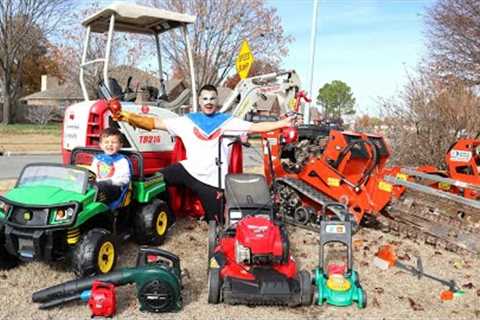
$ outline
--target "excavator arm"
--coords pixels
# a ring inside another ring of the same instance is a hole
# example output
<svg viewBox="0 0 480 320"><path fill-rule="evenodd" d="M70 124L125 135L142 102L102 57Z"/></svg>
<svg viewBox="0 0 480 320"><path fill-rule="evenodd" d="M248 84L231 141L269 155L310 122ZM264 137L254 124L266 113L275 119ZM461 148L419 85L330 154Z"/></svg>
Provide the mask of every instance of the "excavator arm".
<svg viewBox="0 0 480 320"><path fill-rule="evenodd" d="M278 100L280 108L280 113L285 113L292 110L290 104L295 104L295 95L299 90L301 83L300 78L294 70L266 74L241 80L227 99L220 110L222 112L229 112L233 115L240 118L244 118L249 111L255 111L260 103L268 99L268 96L276 96Z"/></svg>

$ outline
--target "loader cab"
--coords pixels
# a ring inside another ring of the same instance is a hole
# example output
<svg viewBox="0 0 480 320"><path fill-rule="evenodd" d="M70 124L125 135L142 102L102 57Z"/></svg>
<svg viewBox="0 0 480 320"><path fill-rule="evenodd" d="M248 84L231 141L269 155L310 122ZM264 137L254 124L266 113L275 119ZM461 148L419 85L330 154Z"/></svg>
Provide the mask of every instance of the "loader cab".
<svg viewBox="0 0 480 320"><path fill-rule="evenodd" d="M101 131L105 128L115 126L125 135L127 150L140 152L144 159L146 176L171 163L173 146L173 139L168 133L158 130L149 131L135 129L127 124L112 121L107 101L112 97L120 99L123 110L138 113L165 118L178 117L177 113L185 104L189 104L192 93L196 91L192 56L187 31L188 26L195 22L195 16L160 9L125 3L115 3L84 19L82 25L86 28L83 54L81 60L79 78L84 101L70 106L65 111L62 139L62 151L64 163L68 163L72 150L77 147L97 147ZM116 33L138 34L150 38L156 49L156 61L158 65L155 82L144 84L134 85L130 75L124 83L112 77L113 62L111 53L117 44L114 40ZM179 31L182 33L189 64L191 87L184 90L174 99L167 99L162 61L161 38L166 33ZM91 57L92 48L97 44L92 39L92 34L105 34L104 57ZM92 70L101 70L100 81L90 79L88 73ZM192 98L193 111L197 110L197 100ZM98 84L97 88L92 88L92 83Z"/></svg>

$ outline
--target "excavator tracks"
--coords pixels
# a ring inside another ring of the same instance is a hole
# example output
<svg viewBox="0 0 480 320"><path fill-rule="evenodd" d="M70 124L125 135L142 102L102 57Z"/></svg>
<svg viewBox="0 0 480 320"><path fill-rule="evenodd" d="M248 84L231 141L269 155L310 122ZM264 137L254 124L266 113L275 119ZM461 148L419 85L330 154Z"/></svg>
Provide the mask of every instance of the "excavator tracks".
<svg viewBox="0 0 480 320"><path fill-rule="evenodd" d="M480 254L480 212L477 208L473 208L448 199L439 198L432 195L411 191L406 191L399 200L394 200L384 213L378 217L378 221L381 223L385 230L401 234L409 238L430 244L436 247L461 254L472 254L476 255Z"/></svg>
<svg viewBox="0 0 480 320"><path fill-rule="evenodd" d="M467 206L448 199L440 199L432 195L411 191L406 191L401 198L392 202L377 219L380 224L382 230L396 234L431 245L439 249L455 252L459 254L480 255L480 213L478 209ZM323 206L334 201L319 192L311 186L295 178L283 177L276 180L276 193L278 197L280 212L280 216L286 223L317 232L319 231L319 213L305 205L303 201L306 198Z"/></svg>

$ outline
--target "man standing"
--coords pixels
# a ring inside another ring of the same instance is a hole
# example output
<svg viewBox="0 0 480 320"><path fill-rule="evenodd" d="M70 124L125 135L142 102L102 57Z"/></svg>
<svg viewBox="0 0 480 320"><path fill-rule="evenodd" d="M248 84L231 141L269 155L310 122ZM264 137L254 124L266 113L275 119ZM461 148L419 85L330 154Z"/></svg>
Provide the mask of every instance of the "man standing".
<svg viewBox="0 0 480 320"><path fill-rule="evenodd" d="M148 130L159 129L168 131L172 136L181 137L186 150L186 160L171 165L161 170L167 185L180 185L189 188L199 197L205 211L205 217L207 221L214 219L220 213L221 205L218 195L218 169L215 161L218 153L218 140L222 134L237 135L266 132L292 125L295 120L295 116L286 118L275 122L252 123L239 119L228 114L217 112L218 104L218 93L216 87L212 85L205 85L200 89L198 101L202 112L190 113L182 117L165 119L149 117L126 112L119 112L113 115L115 120L128 122L130 125ZM221 147L222 159L228 160L228 140L224 140ZM222 172L224 176L228 171L228 161L222 161Z"/></svg>

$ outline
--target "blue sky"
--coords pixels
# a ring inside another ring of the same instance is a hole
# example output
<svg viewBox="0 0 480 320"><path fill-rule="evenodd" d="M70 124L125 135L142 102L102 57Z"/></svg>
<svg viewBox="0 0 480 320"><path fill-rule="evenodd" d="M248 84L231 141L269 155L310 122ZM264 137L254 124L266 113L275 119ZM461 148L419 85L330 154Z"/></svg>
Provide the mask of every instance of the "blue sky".
<svg viewBox="0 0 480 320"><path fill-rule="evenodd" d="M379 115L377 97L388 97L398 94L406 80L406 72L415 67L426 52L424 41L424 20L425 10L435 2L427 0L319 0L319 8L317 20L317 40L315 58L313 90L315 94L322 85L333 80L345 81L351 87L357 102L357 114ZM268 0L268 5L277 8L285 33L292 35L295 39L289 46L289 56L283 60L282 68L287 69L295 69L300 75L304 89L309 90L310 66L310 37L313 7L313 0Z"/></svg>

